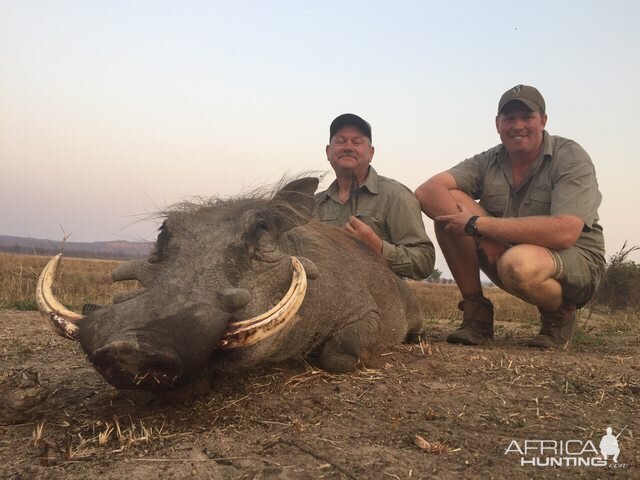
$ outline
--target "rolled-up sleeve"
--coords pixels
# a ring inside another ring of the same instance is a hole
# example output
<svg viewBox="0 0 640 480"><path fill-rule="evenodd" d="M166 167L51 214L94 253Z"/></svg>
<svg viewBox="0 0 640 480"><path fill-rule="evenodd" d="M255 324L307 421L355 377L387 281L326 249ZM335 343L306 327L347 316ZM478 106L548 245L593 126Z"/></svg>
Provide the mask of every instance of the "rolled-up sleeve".
<svg viewBox="0 0 640 480"><path fill-rule="evenodd" d="M495 157L501 146L498 146L491 149L466 159L448 170L447 170L454 178L459 189L474 199L480 199L483 187L483 183L489 163Z"/></svg>

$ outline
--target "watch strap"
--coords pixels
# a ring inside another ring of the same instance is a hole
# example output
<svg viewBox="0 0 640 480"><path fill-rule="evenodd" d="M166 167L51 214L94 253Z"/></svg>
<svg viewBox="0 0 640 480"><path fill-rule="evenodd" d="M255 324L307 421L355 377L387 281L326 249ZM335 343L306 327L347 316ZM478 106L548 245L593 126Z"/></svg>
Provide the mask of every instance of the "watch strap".
<svg viewBox="0 0 640 480"><path fill-rule="evenodd" d="M479 236L479 231L476 222L479 217L478 215L473 215L475 216L470 217L465 226L465 233L468 235L476 237Z"/></svg>

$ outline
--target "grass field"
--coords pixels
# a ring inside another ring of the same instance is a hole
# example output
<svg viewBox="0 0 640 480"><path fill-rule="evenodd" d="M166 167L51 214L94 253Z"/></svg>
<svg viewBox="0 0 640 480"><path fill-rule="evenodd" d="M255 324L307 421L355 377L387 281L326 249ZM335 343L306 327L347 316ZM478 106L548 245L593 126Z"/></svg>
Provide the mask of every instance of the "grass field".
<svg viewBox="0 0 640 480"><path fill-rule="evenodd" d="M303 361L260 365L248 370L211 374L188 401L138 392L120 391L107 384L89 362L80 345L55 335L33 310L34 294L37 277L48 258L0 253L0 478L117 479L167 480L178 478L254 479L467 478L508 478L519 480L534 478L638 478L640 451L638 444L640 393L640 324L636 310L610 312L601 307L580 311L579 328L569 349L545 351L524 347L524 340L539 330L536 309L493 287L484 292L494 302L496 315L496 343L469 348L447 343L444 338L460 323L459 294L455 286L412 282L430 326L427 339L417 345L399 345L382 354L382 365L345 374L324 372ZM603 468L590 467L538 468L521 464L521 455L504 453L513 441L537 440L591 442L596 445L609 426L620 438L620 463ZM134 284L111 284L109 273L118 262L64 258L56 285L58 298L76 311L84 302L109 303L113 294Z"/></svg>
<svg viewBox="0 0 640 480"><path fill-rule="evenodd" d="M54 287L58 298L69 308L79 308L85 303L110 303L114 294L127 289L135 288L137 282L126 282L112 283L110 276L111 272L120 261L71 258L64 257L60 265L60 269ZM41 256L18 254L0 253L0 309L36 310L35 293L38 276L50 258ZM460 299L459 294L454 285L436 284L426 284L411 282L425 311L431 316L443 319L458 318L460 313L456 307ZM537 311L533 307L516 299L496 288L487 288L487 294L496 306L496 313L500 315L497 319L507 320L511 318L528 319L535 320Z"/></svg>
<svg viewBox="0 0 640 480"><path fill-rule="evenodd" d="M113 283L109 275L119 261L69 258L63 258L55 287L57 296L64 304L73 309L78 309L85 303L110 303L114 293L134 287L136 282L127 282ZM35 298L36 285L39 274L49 260L49 257L19 254L0 253L0 309L31 310L37 309Z"/></svg>
<svg viewBox="0 0 640 480"><path fill-rule="evenodd" d="M57 296L68 308L79 311L84 303L109 304L116 293L137 287L136 281L112 283L110 272L121 262L110 260L99 260L71 258L63 258L54 287ZM0 309L19 310L36 310L35 292L38 275L50 257L18 254L0 253ZM640 324L637 312L633 309L613 313L602 307L593 306L579 312L580 321L574 343L597 343L599 338L587 335L595 330L610 335L621 335L628 339L637 339L640 344ZM453 327L460 322L461 312L456 308L461 296L454 284L431 284L410 281L411 285L417 296L427 319L436 322L449 321ZM536 308L494 287L487 287L484 294L495 304L496 336L511 328L519 330L523 324L534 330L538 327L538 313Z"/></svg>

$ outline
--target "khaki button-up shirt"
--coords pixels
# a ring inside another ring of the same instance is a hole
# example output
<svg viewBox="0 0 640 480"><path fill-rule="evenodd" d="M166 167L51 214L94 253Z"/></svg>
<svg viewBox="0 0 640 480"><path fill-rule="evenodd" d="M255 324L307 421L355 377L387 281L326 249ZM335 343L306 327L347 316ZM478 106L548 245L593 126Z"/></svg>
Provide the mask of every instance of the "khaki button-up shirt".
<svg viewBox="0 0 640 480"><path fill-rule="evenodd" d="M502 144L459 163L448 171L456 180L459 189L478 201L489 215L496 217L522 217L538 215L571 215L580 218L584 223L583 231L575 246L585 250L593 260L600 264L604 264L605 247L602 227L599 225L598 210L602 198L598 186L594 165L585 150L574 141L557 136L552 136L545 131L544 136L542 153L519 186L514 188L510 157Z"/></svg>
<svg viewBox="0 0 640 480"><path fill-rule="evenodd" d="M355 205L353 201L342 204L339 199L337 181L333 182L327 190L316 195L316 207L314 215L320 221L342 227L349 221L350 216L354 215L372 228L382 241L382 254L388 261L392 271L398 275L416 279L426 278L432 273L435 259L435 252L433 244L426 233L418 201L409 189L397 181L379 175L371 166L366 181L360 187L358 193L357 210L352 212Z"/></svg>

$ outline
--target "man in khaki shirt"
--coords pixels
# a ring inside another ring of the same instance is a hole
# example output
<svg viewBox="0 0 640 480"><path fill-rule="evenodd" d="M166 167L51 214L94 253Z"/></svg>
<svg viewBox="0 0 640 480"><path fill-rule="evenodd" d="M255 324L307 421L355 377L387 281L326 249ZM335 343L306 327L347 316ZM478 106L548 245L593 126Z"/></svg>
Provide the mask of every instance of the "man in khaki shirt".
<svg viewBox="0 0 640 480"><path fill-rule="evenodd" d="M494 283L508 292L539 308L542 326L540 333L527 342L528 347L562 348L567 346L575 331L576 309L586 304L597 288L605 270L603 229L599 224L598 211L601 199L594 167L587 153L574 141L551 135L545 131L547 119L545 102L539 91L532 86L518 85L503 94L499 102L495 126L503 143L464 161L449 170L436 175L415 190L422 209L434 221L438 241L463 298L458 307L464 312L462 326L446 338L449 342L475 345L493 341L493 304L484 297L479 272L481 268Z"/></svg>
<svg viewBox="0 0 640 480"><path fill-rule="evenodd" d="M321 221L345 228L347 232L356 237L386 259L391 270L398 275L415 279L427 278L433 271L435 256L434 246L426 234L419 205L413 193L399 182L379 175L370 165L374 154L370 124L356 115L347 113L339 116L330 124L330 141L326 148L327 158L336 174L336 179L326 191L317 194L315 216Z"/></svg>

